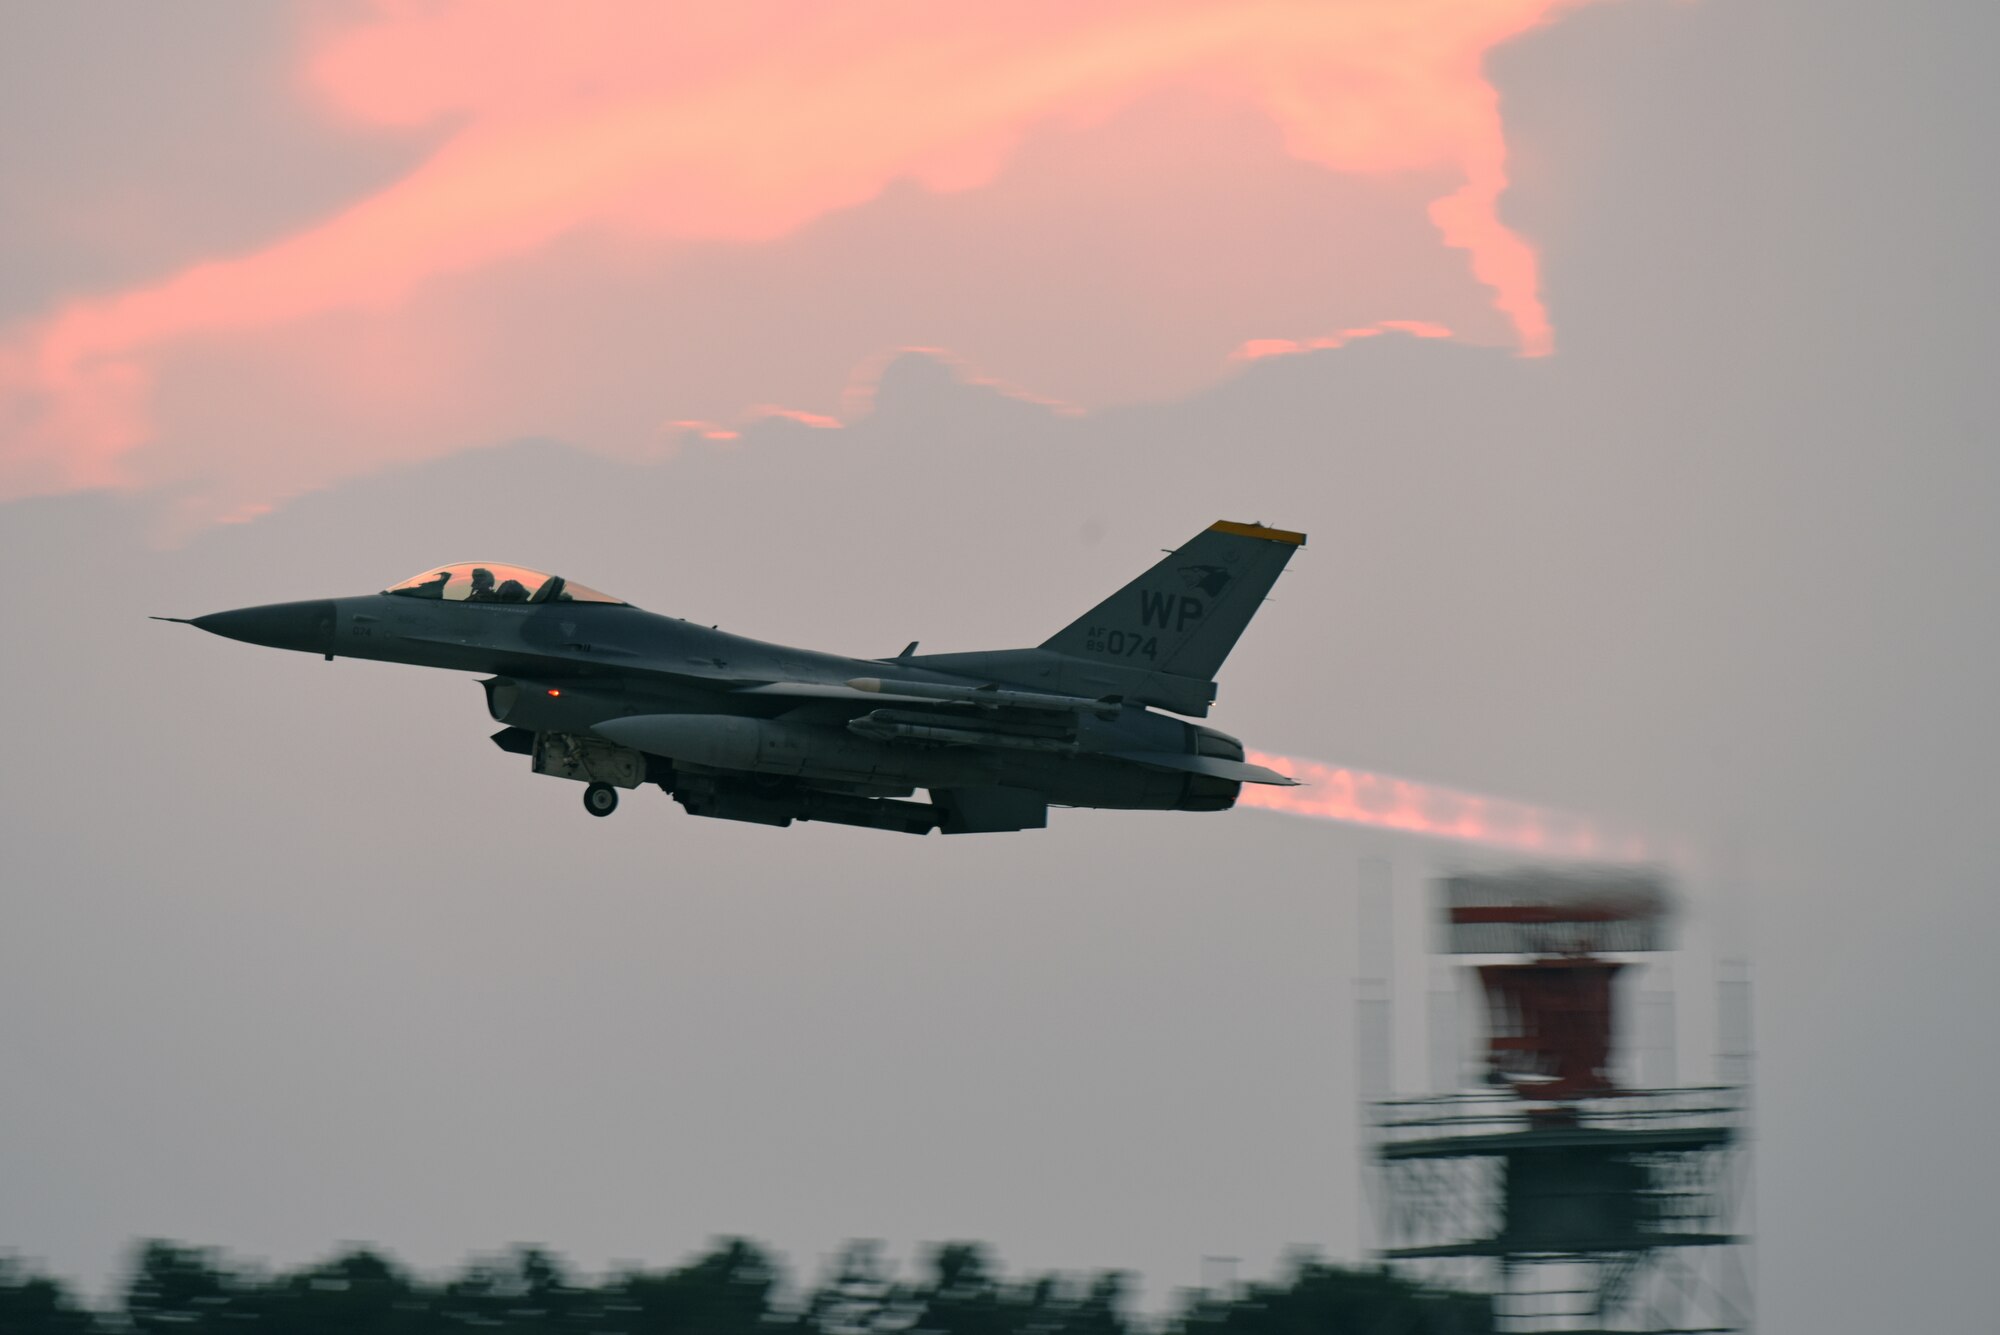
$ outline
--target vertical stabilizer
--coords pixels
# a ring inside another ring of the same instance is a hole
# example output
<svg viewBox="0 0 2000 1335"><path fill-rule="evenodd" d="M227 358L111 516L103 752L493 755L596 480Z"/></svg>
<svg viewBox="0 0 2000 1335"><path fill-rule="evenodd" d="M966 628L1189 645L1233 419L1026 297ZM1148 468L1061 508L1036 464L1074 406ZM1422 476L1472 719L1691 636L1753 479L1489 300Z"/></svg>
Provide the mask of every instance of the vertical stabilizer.
<svg viewBox="0 0 2000 1335"><path fill-rule="evenodd" d="M1305 534L1243 523L1218 521L1040 646L1065 655L1204 680L1212 680L1293 553L1305 543Z"/></svg>

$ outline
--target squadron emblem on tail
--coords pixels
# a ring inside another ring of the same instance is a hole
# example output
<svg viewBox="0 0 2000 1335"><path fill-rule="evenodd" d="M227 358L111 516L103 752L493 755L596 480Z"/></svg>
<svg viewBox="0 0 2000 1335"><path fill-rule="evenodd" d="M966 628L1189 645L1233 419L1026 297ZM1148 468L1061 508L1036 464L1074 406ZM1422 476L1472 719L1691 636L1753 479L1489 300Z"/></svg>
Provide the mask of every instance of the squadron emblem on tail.
<svg viewBox="0 0 2000 1335"><path fill-rule="evenodd" d="M1220 566L1203 564L1180 567L1180 572L1188 587L1196 589L1211 597L1218 596L1234 577L1229 571Z"/></svg>

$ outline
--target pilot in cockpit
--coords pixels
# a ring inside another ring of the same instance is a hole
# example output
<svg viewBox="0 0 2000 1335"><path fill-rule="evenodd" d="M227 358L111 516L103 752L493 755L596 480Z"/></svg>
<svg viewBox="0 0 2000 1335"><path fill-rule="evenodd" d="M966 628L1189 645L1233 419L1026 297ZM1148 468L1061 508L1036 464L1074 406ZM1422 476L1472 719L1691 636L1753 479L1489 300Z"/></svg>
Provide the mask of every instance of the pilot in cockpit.
<svg viewBox="0 0 2000 1335"><path fill-rule="evenodd" d="M491 570L484 567L475 567L470 573L471 586L466 598L467 602L479 602L496 601L495 578Z"/></svg>

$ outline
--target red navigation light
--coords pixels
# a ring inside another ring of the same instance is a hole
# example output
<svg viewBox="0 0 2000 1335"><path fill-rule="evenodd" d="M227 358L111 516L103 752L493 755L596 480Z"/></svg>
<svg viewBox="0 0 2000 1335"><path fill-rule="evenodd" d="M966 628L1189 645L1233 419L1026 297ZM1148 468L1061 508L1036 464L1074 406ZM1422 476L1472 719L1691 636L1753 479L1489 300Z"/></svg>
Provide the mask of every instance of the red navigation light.
<svg viewBox="0 0 2000 1335"><path fill-rule="evenodd" d="M560 697L562 693L559 689L553 688L548 688L545 693L551 698Z"/></svg>

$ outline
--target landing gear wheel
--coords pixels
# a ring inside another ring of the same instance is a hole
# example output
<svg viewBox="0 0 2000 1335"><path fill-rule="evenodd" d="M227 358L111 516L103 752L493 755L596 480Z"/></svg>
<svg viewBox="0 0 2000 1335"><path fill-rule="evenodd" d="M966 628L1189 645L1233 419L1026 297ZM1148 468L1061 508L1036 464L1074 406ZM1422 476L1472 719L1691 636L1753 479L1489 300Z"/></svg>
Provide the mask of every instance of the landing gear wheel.
<svg viewBox="0 0 2000 1335"><path fill-rule="evenodd" d="M617 807L619 800L617 789L611 785L600 782L594 782L587 787L584 794L584 804L588 812L594 817L604 817L610 815Z"/></svg>

